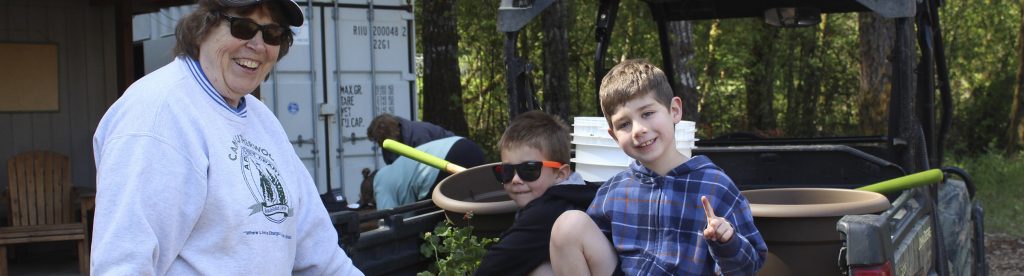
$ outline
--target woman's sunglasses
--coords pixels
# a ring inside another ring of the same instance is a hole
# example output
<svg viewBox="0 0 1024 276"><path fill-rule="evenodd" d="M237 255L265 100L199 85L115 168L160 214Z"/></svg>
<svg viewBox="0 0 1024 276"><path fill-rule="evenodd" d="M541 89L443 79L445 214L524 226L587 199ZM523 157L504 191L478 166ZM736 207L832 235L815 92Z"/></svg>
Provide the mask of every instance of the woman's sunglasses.
<svg viewBox="0 0 1024 276"><path fill-rule="evenodd" d="M517 173L521 180L528 182L537 180L539 178L544 167L553 168L560 168L562 163L551 161L527 161L519 164L507 164L503 163L493 167L493 172L497 180L503 183L509 183Z"/></svg>
<svg viewBox="0 0 1024 276"><path fill-rule="evenodd" d="M275 24L261 25L250 19L229 16L221 13L220 16L227 20L230 26L230 32L233 37L243 40L248 40L253 38L257 32L262 32L262 37L264 42L269 45L279 45L287 39L290 34L290 30Z"/></svg>

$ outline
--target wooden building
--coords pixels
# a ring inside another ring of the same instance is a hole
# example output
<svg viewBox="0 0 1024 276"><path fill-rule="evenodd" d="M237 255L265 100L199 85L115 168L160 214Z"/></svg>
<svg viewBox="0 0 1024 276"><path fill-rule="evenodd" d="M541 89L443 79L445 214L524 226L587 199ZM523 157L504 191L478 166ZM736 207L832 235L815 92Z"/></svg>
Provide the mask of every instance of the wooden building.
<svg viewBox="0 0 1024 276"><path fill-rule="evenodd" d="M4 169L0 170L0 189L8 186L8 174L5 161L19 152L33 150L50 150L70 156L74 186L95 187L95 169L92 136L103 114L118 97L140 74L136 73L137 61L133 54L132 33L132 15L155 11L159 8L187 4L194 1L167 0L0 0L0 53L0 57L28 57L30 66L34 59L56 61L53 66L46 68L47 74L24 74L24 59L20 62L0 59L0 86L0 103L8 102L0 112L0 160L4 161ZM23 98L52 97L52 102L42 107L15 104L17 96ZM1 84L11 82L10 77L27 84L56 84L56 89L38 89ZM22 46L43 50L26 52Z"/></svg>

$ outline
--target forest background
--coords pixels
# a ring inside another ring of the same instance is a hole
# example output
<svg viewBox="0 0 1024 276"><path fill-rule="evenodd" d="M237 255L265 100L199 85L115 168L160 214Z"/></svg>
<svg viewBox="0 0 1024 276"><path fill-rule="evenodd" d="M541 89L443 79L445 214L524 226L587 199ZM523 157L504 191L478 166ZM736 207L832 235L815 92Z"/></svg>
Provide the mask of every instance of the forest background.
<svg viewBox="0 0 1024 276"><path fill-rule="evenodd" d="M886 59L891 50L894 21L870 13L824 14L819 25L802 28L777 28L766 25L760 18L673 22L669 27L674 47L672 61L678 72L673 78L684 101L684 119L698 122L698 138L705 140L731 133L743 133L766 137L819 137L885 135L891 65ZM939 9L954 104L953 124L945 146L946 164L962 166L974 175L989 216L986 222L991 230L1024 236L1024 203L1016 199L1024 194L1024 162L1021 157L1024 105L1020 82L1024 81L1024 63L1022 1L996 0L949 0ZM500 0L416 0L417 52L423 54L418 70L421 119L440 125L479 143L487 151L487 160L499 161L496 143L509 122L503 46L505 35L497 30L496 20ZM573 116L596 116L594 76L596 1L557 1L518 33L518 52L534 65L529 81L542 108L571 122ZM638 0L622 0L605 63L608 68L624 59L643 58L661 66L662 61L657 29L646 4Z"/></svg>

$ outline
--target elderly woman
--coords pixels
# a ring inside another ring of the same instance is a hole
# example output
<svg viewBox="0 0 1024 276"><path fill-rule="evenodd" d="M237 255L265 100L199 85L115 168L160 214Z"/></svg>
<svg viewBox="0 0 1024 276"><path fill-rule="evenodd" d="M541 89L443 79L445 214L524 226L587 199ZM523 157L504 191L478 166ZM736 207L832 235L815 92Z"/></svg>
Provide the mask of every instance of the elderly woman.
<svg viewBox="0 0 1024 276"><path fill-rule="evenodd" d="M289 26L302 26L302 10L291 0L200 0L197 9L179 22L177 30L176 60L135 82L102 118L94 137L94 149L97 168L97 192L91 268L95 275L278 275L301 274L326 275L362 275L339 246L337 236L310 175L292 148L280 123L264 104L249 94L257 88L293 42Z"/></svg>

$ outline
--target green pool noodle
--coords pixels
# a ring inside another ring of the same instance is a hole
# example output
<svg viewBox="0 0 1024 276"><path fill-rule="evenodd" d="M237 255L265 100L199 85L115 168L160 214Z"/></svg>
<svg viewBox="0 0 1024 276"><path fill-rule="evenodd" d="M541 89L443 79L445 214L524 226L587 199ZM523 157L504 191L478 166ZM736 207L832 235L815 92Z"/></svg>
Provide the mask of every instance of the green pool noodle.
<svg viewBox="0 0 1024 276"><path fill-rule="evenodd" d="M442 170L446 170L446 167L449 163L449 161L442 159L399 142L390 139L386 139L383 143L383 148L417 161Z"/></svg>
<svg viewBox="0 0 1024 276"><path fill-rule="evenodd" d="M943 177L943 173L938 169L931 169L928 170L908 175L857 188L857 190L869 191L881 193L886 193L895 192L935 183L942 181Z"/></svg>

